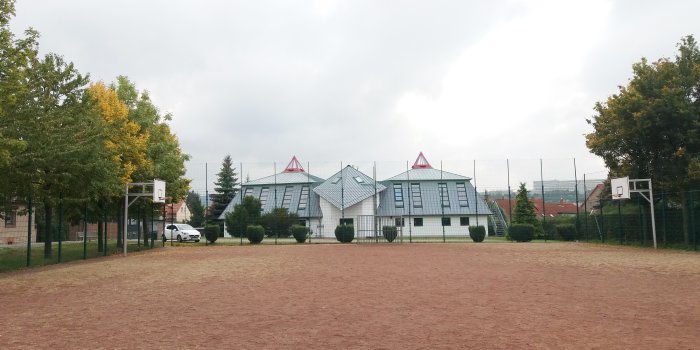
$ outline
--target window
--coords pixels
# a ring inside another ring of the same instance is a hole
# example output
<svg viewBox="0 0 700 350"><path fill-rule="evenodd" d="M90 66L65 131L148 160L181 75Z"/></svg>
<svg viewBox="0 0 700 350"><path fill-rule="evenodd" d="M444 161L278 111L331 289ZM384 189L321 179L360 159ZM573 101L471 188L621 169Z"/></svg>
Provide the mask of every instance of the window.
<svg viewBox="0 0 700 350"><path fill-rule="evenodd" d="M443 217L442 220L442 226L451 226L451 218L449 217Z"/></svg>
<svg viewBox="0 0 700 350"><path fill-rule="evenodd" d="M259 199L261 203L261 207L264 207L269 195L269 188L267 187L263 187L261 190L260 196Z"/></svg>
<svg viewBox="0 0 700 350"><path fill-rule="evenodd" d="M353 219L351 218L342 218L339 220L339 224L342 225L353 225Z"/></svg>
<svg viewBox="0 0 700 350"><path fill-rule="evenodd" d="M405 225L405 223L404 218L395 218L395 226L400 227L404 227Z"/></svg>
<svg viewBox="0 0 700 350"><path fill-rule="evenodd" d="M402 189L402 185L400 184L395 184L393 185L394 191L395 207L398 208L403 208L404 206L404 202Z"/></svg>
<svg viewBox="0 0 700 350"><path fill-rule="evenodd" d="M362 177L356 176L354 177L354 178L357 183L362 184L366 182L361 178Z"/></svg>
<svg viewBox="0 0 700 350"><path fill-rule="evenodd" d="M420 184L418 183L412 183L411 186L411 193L413 205L414 208L422 208L422 200L420 188Z"/></svg>
<svg viewBox="0 0 700 350"><path fill-rule="evenodd" d="M413 219L414 221L414 226L418 227L422 227L423 225L423 218L415 218Z"/></svg>
<svg viewBox="0 0 700 350"><path fill-rule="evenodd" d="M282 208L286 208L289 209L291 202L292 194L293 190L293 186L286 186L284 192L282 204Z"/></svg>
<svg viewBox="0 0 700 350"><path fill-rule="evenodd" d="M333 184L337 184L340 180L341 178L339 177L337 177L333 179L331 183Z"/></svg>
<svg viewBox="0 0 700 350"><path fill-rule="evenodd" d="M442 207L450 207L449 195L447 185L446 183L439 183L438 186L439 187L439 191L440 199L442 203Z"/></svg>
<svg viewBox="0 0 700 350"><path fill-rule="evenodd" d="M460 226L469 226L469 217L460 217Z"/></svg>
<svg viewBox="0 0 700 350"><path fill-rule="evenodd" d="M9 212L5 212L4 219L6 228L15 228L16 226L16 212L14 211L7 211Z"/></svg>
<svg viewBox="0 0 700 350"><path fill-rule="evenodd" d="M457 189L458 199L460 207L467 207L469 206L466 188L465 183L457 183Z"/></svg>
<svg viewBox="0 0 700 350"><path fill-rule="evenodd" d="M298 224L302 226L306 226L306 220L304 219L300 219L298 222Z"/></svg>
<svg viewBox="0 0 700 350"><path fill-rule="evenodd" d="M302 186L302 187L298 208L298 210L305 210L307 206L309 197L309 186Z"/></svg>
<svg viewBox="0 0 700 350"><path fill-rule="evenodd" d="M249 187L245 189L244 196L243 196L244 198L248 196L252 196L253 194L253 188L251 187Z"/></svg>

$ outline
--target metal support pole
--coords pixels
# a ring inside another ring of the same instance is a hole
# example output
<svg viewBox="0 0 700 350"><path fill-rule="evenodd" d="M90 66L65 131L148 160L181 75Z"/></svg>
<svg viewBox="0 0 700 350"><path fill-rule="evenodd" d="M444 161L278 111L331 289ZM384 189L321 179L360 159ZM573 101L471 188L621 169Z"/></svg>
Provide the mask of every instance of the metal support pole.
<svg viewBox="0 0 700 350"><path fill-rule="evenodd" d="M127 242L128 220L128 209L129 205L128 200L129 186L127 183L125 186L125 192L124 213L122 233L123 254L126 258L127 254Z"/></svg>
<svg viewBox="0 0 700 350"><path fill-rule="evenodd" d="M32 198L30 193L28 203L28 217L27 240L27 254L26 265L27 267L31 266L31 249L32 237L31 239L32 233L32 216L33 212L32 203Z"/></svg>
<svg viewBox="0 0 700 350"><path fill-rule="evenodd" d="M61 192L59 196L59 216L58 223L59 221L58 230L58 262L59 264L62 260L62 239L63 231L62 233L63 223L63 193Z"/></svg>
<svg viewBox="0 0 700 350"><path fill-rule="evenodd" d="M618 211L619 231L619 239L621 246L623 243L624 231L622 219L621 208L621 201L618 201Z"/></svg>
<svg viewBox="0 0 700 350"><path fill-rule="evenodd" d="M83 236L83 259L84 261L87 257L87 244L88 228L87 219L88 221L87 215L88 217L87 200L84 205Z"/></svg>
<svg viewBox="0 0 700 350"><path fill-rule="evenodd" d="M573 162L574 168L575 186L575 190L576 212L576 224L575 228L577 232L577 235L580 230L580 226L579 205L579 199L578 186L577 173L576 160L574 157Z"/></svg>
<svg viewBox="0 0 700 350"><path fill-rule="evenodd" d="M507 171L508 191L508 197L509 203L508 201L509 213L509 225L513 224L512 223L512 204L511 191L510 180L509 163L509 159L507 159Z"/></svg>
<svg viewBox="0 0 700 350"><path fill-rule="evenodd" d="M654 248L657 249L657 240L656 231L654 207L654 200L651 180L649 180L650 203L651 216L652 230Z"/></svg>
<svg viewBox="0 0 700 350"><path fill-rule="evenodd" d="M545 195L544 191L543 172L543 167L542 160L540 157L540 167L541 183L542 205L543 221L542 226L544 233L545 238L545 242L547 242L548 234L547 235L546 224L546 216Z"/></svg>

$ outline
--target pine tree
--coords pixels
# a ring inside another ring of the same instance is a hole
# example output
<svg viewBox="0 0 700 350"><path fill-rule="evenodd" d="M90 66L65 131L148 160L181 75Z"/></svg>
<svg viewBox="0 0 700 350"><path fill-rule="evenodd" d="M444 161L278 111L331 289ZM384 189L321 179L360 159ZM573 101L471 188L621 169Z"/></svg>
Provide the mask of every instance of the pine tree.
<svg viewBox="0 0 700 350"><path fill-rule="evenodd" d="M221 170L217 175L217 180L215 183L215 193L210 196L212 202L209 209L208 219L212 221L218 221L219 217L226 207L234 197L237 191L236 185L238 180L236 176L235 168L232 165L232 161L230 155L227 155L223 161Z"/></svg>
<svg viewBox="0 0 700 350"><path fill-rule="evenodd" d="M535 210L534 203L529 200L528 193L527 189L525 187L525 183L520 183L520 185L516 196L516 200L515 207L513 211L513 223L528 224L535 225L537 221L536 216Z"/></svg>

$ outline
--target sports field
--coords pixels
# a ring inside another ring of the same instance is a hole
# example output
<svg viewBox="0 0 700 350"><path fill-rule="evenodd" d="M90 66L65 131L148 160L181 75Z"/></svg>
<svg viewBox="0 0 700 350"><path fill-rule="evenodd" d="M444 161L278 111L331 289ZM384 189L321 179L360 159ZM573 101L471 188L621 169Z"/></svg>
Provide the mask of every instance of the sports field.
<svg viewBox="0 0 700 350"><path fill-rule="evenodd" d="M473 244L353 245L330 245L169 247L147 252L50 266L0 275L0 347L4 349L134 349L138 348L311 349L516 349L527 348L550 349L576 348L595 349L690 349L700 347L700 255L694 253L571 243L505 243Z"/></svg>

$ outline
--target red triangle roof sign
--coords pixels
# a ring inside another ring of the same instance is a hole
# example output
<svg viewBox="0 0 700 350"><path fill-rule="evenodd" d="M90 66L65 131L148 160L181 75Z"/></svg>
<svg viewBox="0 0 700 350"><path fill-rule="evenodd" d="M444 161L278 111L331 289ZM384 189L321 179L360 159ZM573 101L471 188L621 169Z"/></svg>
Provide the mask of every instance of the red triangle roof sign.
<svg viewBox="0 0 700 350"><path fill-rule="evenodd" d="M293 157L289 163L286 167L284 171L285 173L298 172L303 172L305 171L300 163L296 157L297 156L293 156Z"/></svg>
<svg viewBox="0 0 700 350"><path fill-rule="evenodd" d="M425 157L421 151L412 167L412 169L432 169L432 167L429 163Z"/></svg>

